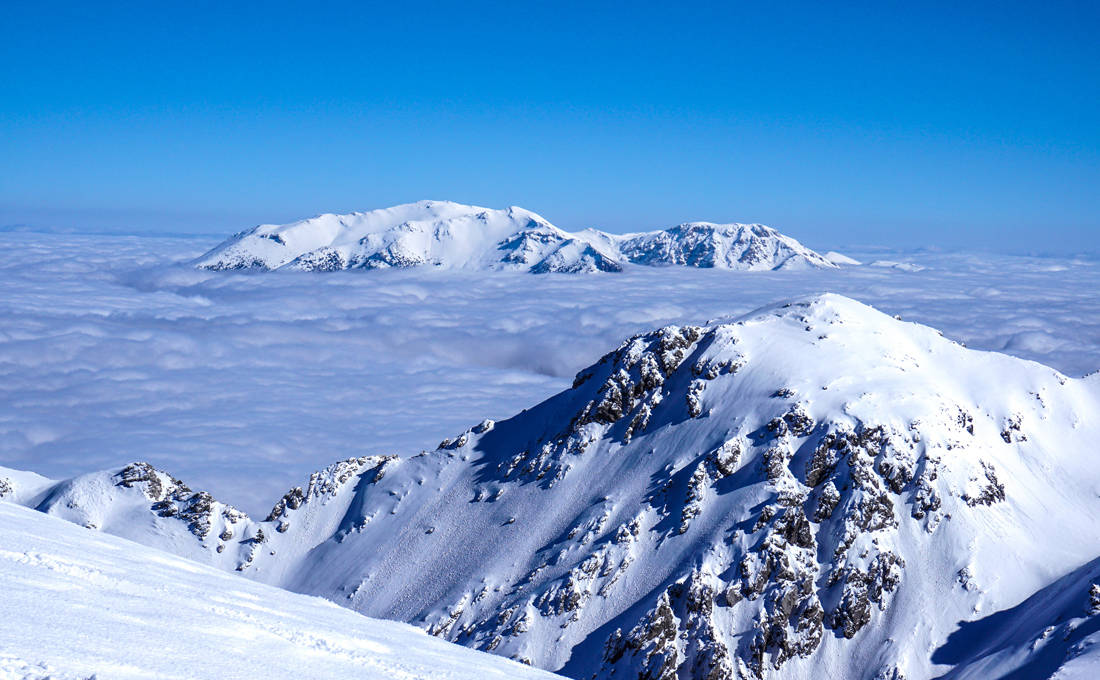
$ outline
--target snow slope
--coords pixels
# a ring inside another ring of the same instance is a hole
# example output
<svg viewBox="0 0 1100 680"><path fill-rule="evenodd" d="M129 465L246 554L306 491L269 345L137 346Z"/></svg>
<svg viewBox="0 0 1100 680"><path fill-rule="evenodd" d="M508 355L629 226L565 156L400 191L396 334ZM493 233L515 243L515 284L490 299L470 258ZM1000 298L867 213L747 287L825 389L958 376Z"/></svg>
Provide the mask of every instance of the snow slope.
<svg viewBox="0 0 1100 680"><path fill-rule="evenodd" d="M672 326L631 339L577 376L572 388L503 422L485 421L419 455L360 457L332 465L285 495L262 523L195 496L158 472L139 465L59 484L11 492L34 507L230 568L262 581L325 597L369 615L411 622L449 640L580 678L673 677L885 678L980 677L991 667L1003 674L1033 667L1071 671L1097 668L1091 653L1093 561L1100 552L1100 480L1095 459L1100 427L1100 379L1071 379L1041 364L959 346L932 329L892 318L840 295L809 296L706 326Z"/></svg>
<svg viewBox="0 0 1100 680"><path fill-rule="evenodd" d="M104 534L98 534L11 503L0 503L0 652L0 679L67 680L131 678L167 680L175 678L289 678L422 679L551 678L550 674L444 642L403 624L369 619L325 601L280 590Z"/></svg>
<svg viewBox="0 0 1100 680"><path fill-rule="evenodd" d="M1056 678L1060 680L1091 680L1100 676L1100 558L1097 558L1038 591L1017 606L964 623L932 657L936 661L953 667L942 676L945 680L982 680L986 678Z"/></svg>
<svg viewBox="0 0 1100 680"><path fill-rule="evenodd" d="M858 266L862 264L860 261L838 252L834 251L829 251L824 254L825 258L834 264L839 266L852 265Z"/></svg>
<svg viewBox="0 0 1100 680"><path fill-rule="evenodd" d="M368 212L343 215L326 214L285 225L261 225L232 237L197 260L197 267L208 269L295 269L321 271L348 269L404 268L427 265L455 269L530 271L536 273L618 272L627 264L670 265L747 270L764 270L835 266L831 261L764 225L688 223L663 231L615 236L591 229L575 234L562 231L535 213L516 207L498 210L443 201L423 201Z"/></svg>

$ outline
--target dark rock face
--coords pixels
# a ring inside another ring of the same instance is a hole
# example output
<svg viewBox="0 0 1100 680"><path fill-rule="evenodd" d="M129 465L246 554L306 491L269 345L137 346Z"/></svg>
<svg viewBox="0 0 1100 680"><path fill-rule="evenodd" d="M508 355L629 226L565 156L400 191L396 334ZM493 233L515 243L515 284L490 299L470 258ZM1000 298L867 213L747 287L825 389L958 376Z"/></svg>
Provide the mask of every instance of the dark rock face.
<svg viewBox="0 0 1100 680"><path fill-rule="evenodd" d="M871 620L872 604L885 609L885 595L895 590L900 583L902 570L905 565L904 560L892 552L884 552L875 556L867 570L849 567L836 571L831 578L843 583L841 600L832 613L832 626L843 633L846 638L851 638Z"/></svg>
<svg viewBox="0 0 1100 680"><path fill-rule="evenodd" d="M159 501L164 498L165 488L161 480L161 476L153 466L145 462L137 462L123 468L118 475L117 485L129 488L140 485L146 496L152 500ZM191 491L179 480L171 479L172 485L176 490Z"/></svg>
<svg viewBox="0 0 1100 680"><path fill-rule="evenodd" d="M802 405L796 405L780 418L774 419L767 424L769 431L782 435L789 434L798 437L808 436L812 431L815 424L813 420L806 412Z"/></svg>
<svg viewBox="0 0 1100 680"><path fill-rule="evenodd" d="M673 611L668 594L666 591L659 597L656 605L643 621L624 636L620 631L616 631L608 641L605 647L605 661L609 664L615 664L626 654L636 657L641 668L637 676L640 680L676 680L677 670L682 663L677 645L680 622Z"/></svg>
<svg viewBox="0 0 1100 680"><path fill-rule="evenodd" d="M275 521L286 513L287 510L297 510L305 500L305 495L301 487L295 487L286 493L276 504L265 520L269 522Z"/></svg>

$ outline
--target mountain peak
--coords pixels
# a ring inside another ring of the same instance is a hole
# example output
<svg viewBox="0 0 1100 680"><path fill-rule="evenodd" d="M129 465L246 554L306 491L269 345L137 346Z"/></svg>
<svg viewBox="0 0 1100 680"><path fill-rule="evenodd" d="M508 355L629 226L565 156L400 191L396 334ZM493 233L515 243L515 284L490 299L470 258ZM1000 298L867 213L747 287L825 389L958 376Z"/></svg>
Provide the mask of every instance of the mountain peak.
<svg viewBox="0 0 1100 680"><path fill-rule="evenodd" d="M480 422L421 455L351 458L322 470L284 496L262 523L236 516L168 476L141 466L58 485L28 502L54 515L101 518L97 526L298 591L323 596L366 614L413 623L440 637L579 677L854 677L936 677L940 658L964 659L950 639L961 621L1014 606L1048 586L1052 573L1066 573L1096 558L1100 529L1090 518L1100 513L1092 452L1100 431L1100 382L1069 379L1046 367L1005 355L966 349L930 328L898 319L843 296L827 293L800 297L706 325L672 325L632 337L577 375L572 387L506 420ZM30 497L10 478L18 503ZM1089 607L1090 589L1074 581ZM881 650L870 663L864 649Z"/></svg>

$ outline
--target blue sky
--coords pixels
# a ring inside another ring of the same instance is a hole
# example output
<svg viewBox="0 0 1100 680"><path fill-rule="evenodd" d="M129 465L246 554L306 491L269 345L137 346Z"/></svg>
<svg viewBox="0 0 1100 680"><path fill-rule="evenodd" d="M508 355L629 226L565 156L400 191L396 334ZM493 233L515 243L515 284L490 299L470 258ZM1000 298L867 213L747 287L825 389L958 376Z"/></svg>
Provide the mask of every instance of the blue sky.
<svg viewBox="0 0 1100 680"><path fill-rule="evenodd" d="M0 225L223 234L262 222L281 222L322 212L362 210L424 198L447 199L496 207L522 204L567 229L595 226L615 231L655 228L691 219L767 222L815 247L870 244L1075 252L1100 250L1100 7L1090 2L1006 3L689 3L688 7L618 3L5 3L0 12Z"/></svg>

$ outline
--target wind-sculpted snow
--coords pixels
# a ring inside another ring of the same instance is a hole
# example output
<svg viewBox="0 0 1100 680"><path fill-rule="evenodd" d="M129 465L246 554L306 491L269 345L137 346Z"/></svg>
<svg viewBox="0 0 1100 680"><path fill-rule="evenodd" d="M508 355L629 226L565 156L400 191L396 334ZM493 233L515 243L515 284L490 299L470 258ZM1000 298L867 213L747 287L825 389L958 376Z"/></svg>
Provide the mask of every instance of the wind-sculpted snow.
<svg viewBox="0 0 1100 680"><path fill-rule="evenodd" d="M992 654L1004 673L1040 662L1025 651L1031 632L1010 643L960 630L1001 630L1000 624L973 627L968 623L1003 610L1022 617L1017 605L1097 555L1100 498L1094 446L1100 435L1100 383L1006 355L968 349L925 326L900 321L839 295L806 297L717 323L673 325L633 337L575 376L571 387L509 419L482 421L442 441L434 451L408 456L354 458L334 464L285 494L263 522L249 521L250 532L223 539L194 531L194 517L156 515L144 541L193 555L266 582L321 596L366 614L410 622L448 640L579 678L930 678L945 672L972 673ZM179 495L180 484L141 465L105 476L115 484L102 496L89 478L61 484L67 502L50 506L14 485L20 501L56 514L80 513L82 505L129 507ZM1053 626L1066 626L1070 604L1050 614ZM1042 645L1047 666L1061 647ZM960 653L959 635L967 636L971 655Z"/></svg>
<svg viewBox="0 0 1100 680"><path fill-rule="evenodd" d="M1100 673L1100 558L1096 558L1053 582L1014 607L977 617L972 621L963 623L933 655L934 662L948 666L952 669L940 676L944 680L980 680L986 678L1057 678L1061 680L1090 680Z"/></svg>
<svg viewBox="0 0 1100 680"><path fill-rule="evenodd" d="M462 680L553 678L550 674L446 643L399 623L369 619L320 600L269 587L111 536L98 535L62 521L0 501L0 619L0 678L7 680L86 680L90 678L216 678L220 680L267 678L386 680Z"/></svg>
<svg viewBox="0 0 1100 680"><path fill-rule="evenodd" d="M764 225L686 223L667 230L621 236L589 229L575 234L565 232L535 213L516 207L497 210L442 201L423 201L368 212L343 215L326 214L284 225L262 225L235 235L197 260L199 268L222 270L289 268L310 271L431 267L483 270L510 270L537 273L565 273L620 272L628 265L673 265L741 270L770 270L837 266L830 260Z"/></svg>
<svg viewBox="0 0 1100 680"><path fill-rule="evenodd" d="M921 264L921 272L872 267L742 274L716 270L636 267L613 276L586 277L420 270L311 274L280 271L261 275L196 271L188 263L214 244L197 239L0 234L0 320L0 464L62 478L145 460L255 517L265 517L274 499L338 457L417 452L485 417L502 419L567 387L575 373L630 335L670 323L703 324L788 297L832 289L871 304L889 314L932 325L970 347L999 350L1045 363L1076 377L1100 367L1100 268L1093 260L910 253L865 253L844 249L866 263L884 258Z"/></svg>

